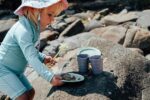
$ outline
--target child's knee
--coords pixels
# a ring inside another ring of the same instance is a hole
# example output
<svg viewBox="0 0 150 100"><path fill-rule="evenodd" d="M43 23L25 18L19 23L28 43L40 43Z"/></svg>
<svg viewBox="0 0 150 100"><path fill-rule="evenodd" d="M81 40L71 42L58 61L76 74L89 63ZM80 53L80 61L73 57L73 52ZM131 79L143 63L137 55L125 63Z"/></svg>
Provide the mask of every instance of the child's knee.
<svg viewBox="0 0 150 100"><path fill-rule="evenodd" d="M32 88L31 93L34 97L35 93L35 90L33 89Z"/></svg>
<svg viewBox="0 0 150 100"><path fill-rule="evenodd" d="M32 88L32 89L28 91L28 96L30 99L31 100L34 98L35 92L34 88Z"/></svg>
<svg viewBox="0 0 150 100"><path fill-rule="evenodd" d="M25 91L25 93L16 98L16 100L29 100L29 97L27 93Z"/></svg>

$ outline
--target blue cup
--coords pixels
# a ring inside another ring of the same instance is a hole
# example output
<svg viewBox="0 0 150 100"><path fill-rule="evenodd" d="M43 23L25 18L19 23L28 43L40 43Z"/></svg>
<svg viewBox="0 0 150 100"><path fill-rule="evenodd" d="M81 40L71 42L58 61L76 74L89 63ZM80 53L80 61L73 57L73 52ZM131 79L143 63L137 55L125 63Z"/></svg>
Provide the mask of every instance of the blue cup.
<svg viewBox="0 0 150 100"><path fill-rule="evenodd" d="M88 72L89 59L87 54L80 54L78 55L77 56L77 60L79 68L79 73L84 74Z"/></svg>
<svg viewBox="0 0 150 100"><path fill-rule="evenodd" d="M101 56L102 55L95 55L90 57L89 56L89 60L90 62L92 67L92 71L94 75L96 75L100 74L103 70L103 60Z"/></svg>

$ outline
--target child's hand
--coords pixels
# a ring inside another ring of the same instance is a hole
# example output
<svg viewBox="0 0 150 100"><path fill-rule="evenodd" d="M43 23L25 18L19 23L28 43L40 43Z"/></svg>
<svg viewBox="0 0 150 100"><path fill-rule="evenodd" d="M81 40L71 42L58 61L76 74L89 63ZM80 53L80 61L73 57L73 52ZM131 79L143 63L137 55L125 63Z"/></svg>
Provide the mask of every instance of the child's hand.
<svg viewBox="0 0 150 100"><path fill-rule="evenodd" d="M51 84L54 86L59 86L63 85L63 84L62 80L61 82L62 78L60 75L54 75L53 80L52 78Z"/></svg>
<svg viewBox="0 0 150 100"><path fill-rule="evenodd" d="M54 59L50 56L46 56L44 59L44 64L48 64L48 63L53 66L53 64L54 66L56 62L55 59Z"/></svg>

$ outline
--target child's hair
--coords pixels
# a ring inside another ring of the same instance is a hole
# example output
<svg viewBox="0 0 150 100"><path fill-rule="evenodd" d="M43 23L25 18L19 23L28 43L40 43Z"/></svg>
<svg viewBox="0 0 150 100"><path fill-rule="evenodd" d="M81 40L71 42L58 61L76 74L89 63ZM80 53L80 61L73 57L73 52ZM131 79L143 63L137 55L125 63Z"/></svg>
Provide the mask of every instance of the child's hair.
<svg viewBox="0 0 150 100"><path fill-rule="evenodd" d="M38 17L41 9L37 9L29 7L24 7L23 10L25 18L26 17L30 20L37 26L38 24ZM64 5L65 7L64 2L63 4L62 1L59 2L55 4L54 3L55 7L54 11L55 11L57 15L62 11L64 10ZM51 7L50 5L48 8ZM44 7L43 9L45 9ZM52 4L52 6L53 6L53 5ZM46 9L47 9L47 8L46 7Z"/></svg>
<svg viewBox="0 0 150 100"><path fill-rule="evenodd" d="M36 25L37 25L38 21L37 23L37 18L39 13L38 9L36 9L29 7L24 7L23 10L25 18L26 17L30 20Z"/></svg>

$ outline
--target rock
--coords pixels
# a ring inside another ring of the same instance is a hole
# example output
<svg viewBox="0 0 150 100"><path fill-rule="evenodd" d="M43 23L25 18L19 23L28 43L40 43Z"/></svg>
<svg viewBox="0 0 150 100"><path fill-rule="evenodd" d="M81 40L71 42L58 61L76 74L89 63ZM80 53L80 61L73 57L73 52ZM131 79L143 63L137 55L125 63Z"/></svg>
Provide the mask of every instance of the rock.
<svg viewBox="0 0 150 100"><path fill-rule="evenodd" d="M84 26L81 21L82 20L77 20L70 25L60 34L59 38L66 36L72 36L77 34L83 31L84 30Z"/></svg>
<svg viewBox="0 0 150 100"><path fill-rule="evenodd" d="M63 21L59 22L55 22L54 24L51 24L51 27L49 27L50 30L56 31L60 33L67 27L67 23ZM51 28L52 28L53 29L51 29Z"/></svg>
<svg viewBox="0 0 150 100"><path fill-rule="evenodd" d="M112 27L110 26L107 31L102 34L102 38L104 38L108 40L115 42L113 43L118 43L123 44L123 40L125 36L126 31L127 29L121 26L117 26L113 27L112 25Z"/></svg>
<svg viewBox="0 0 150 100"><path fill-rule="evenodd" d="M72 15L76 13L76 11L72 9L71 10L67 9L66 11L65 9L65 13L68 15Z"/></svg>
<svg viewBox="0 0 150 100"><path fill-rule="evenodd" d="M100 40L101 39L92 38L94 39L90 40L92 42L89 42L89 46L95 47L102 51L103 55L107 58L107 60L104 64L104 71L106 71L105 68L110 69L108 70L113 70L114 75L117 76L117 86L118 86L124 90L122 90L121 90L124 96L127 95L133 99L137 98L141 99L142 93L142 89L143 85L142 80L146 78L148 75L144 70L145 67L144 67L148 62L145 58L137 53L135 53L131 51L124 48L121 48L123 47L118 45L114 45L111 43L102 41L102 39ZM111 71L106 70L109 72ZM132 79L132 83L131 81ZM124 94L123 92L124 91Z"/></svg>
<svg viewBox="0 0 150 100"><path fill-rule="evenodd" d="M92 19L95 20L100 20L101 16L100 13L96 13Z"/></svg>
<svg viewBox="0 0 150 100"><path fill-rule="evenodd" d="M100 12L99 13L104 16L106 16L109 12L109 8L107 8L100 10Z"/></svg>
<svg viewBox="0 0 150 100"><path fill-rule="evenodd" d="M12 26L12 25L16 23L16 19L11 19L7 20L0 20L0 43L2 41L5 36L7 32Z"/></svg>
<svg viewBox="0 0 150 100"><path fill-rule="evenodd" d="M123 9L119 14L127 14L128 12L128 10L127 9Z"/></svg>
<svg viewBox="0 0 150 100"><path fill-rule="evenodd" d="M114 43L98 37L97 35L92 36L92 35L86 39L84 38L89 33L85 34L80 34L76 36L74 36L74 39L83 38L80 40L84 39L84 41L80 42L80 47L84 46L84 47L88 46L98 48L102 53L105 60L105 61L103 65L104 72L97 76L93 76L90 72L86 77L85 75L86 79L85 81L78 84L67 84L63 86L59 87L55 87L51 88L50 85L44 82L40 82L41 80L42 79L36 80L34 80L33 86L35 86L38 91L38 92L35 96L36 100L43 100L43 98L46 100L58 100L63 98L63 100L88 100L89 97L93 98L93 100L128 100L129 98L132 100L136 100L134 99L141 100L142 98L142 90L145 85L143 84L143 80L148 80L145 78L147 78L149 74L144 70L145 66L150 62L144 58L144 57L137 53L132 52L132 51L125 48L120 45ZM63 68L63 73L68 72L78 72L78 68L76 54L78 52L78 48L73 50L68 50L68 53L50 70L54 70L57 72L67 61L67 65ZM148 87L149 86L149 82L146 82ZM74 44L69 43L69 46ZM39 83L40 85L42 87L39 87ZM40 89L43 88L44 86L44 89ZM47 90L50 89L49 91Z"/></svg>
<svg viewBox="0 0 150 100"><path fill-rule="evenodd" d="M149 93L150 95L150 87L147 88L142 91L142 99L140 100L149 100L150 96Z"/></svg>
<svg viewBox="0 0 150 100"><path fill-rule="evenodd" d="M97 34L101 37L106 39L115 43L119 43L122 44L123 42L124 36L125 38L126 31L127 29L121 26L107 26L109 27L98 28L91 31L92 33L96 33Z"/></svg>
<svg viewBox="0 0 150 100"><path fill-rule="evenodd" d="M129 27L136 27L136 22L130 21L128 22L122 23L121 25L126 28L129 29L131 28Z"/></svg>
<svg viewBox="0 0 150 100"><path fill-rule="evenodd" d="M128 29L126 34L125 39L123 45L125 47L132 47L133 40L137 31L141 28L137 27L130 27L130 29Z"/></svg>
<svg viewBox="0 0 150 100"><path fill-rule="evenodd" d="M92 20L87 24L85 26L84 32L85 30L86 32L91 30L95 28L99 28L104 26L100 21L94 20Z"/></svg>
<svg viewBox="0 0 150 100"><path fill-rule="evenodd" d="M38 49L41 53L45 47L46 45L47 47L47 40L45 39L41 39L43 40L38 41L40 40L37 41L35 46L37 49L37 51Z"/></svg>
<svg viewBox="0 0 150 100"><path fill-rule="evenodd" d="M51 41L46 42L49 44L44 48L43 53L49 55L54 56L58 51L58 49L59 45L64 41L60 39L55 39L57 40Z"/></svg>
<svg viewBox="0 0 150 100"><path fill-rule="evenodd" d="M99 80L98 78L98 77L92 77L84 81L86 82L78 84L77 83L73 85L69 84L67 86L67 84L62 87L58 88L59 87L53 87L51 91L50 91L48 96L49 100L60 100L62 98L65 100L71 100L69 99L74 100L112 100L106 96L104 95L112 95L115 91L116 93L115 89L116 90L118 90L114 88L115 86L113 87L112 83L107 82L105 78L106 78L108 77L101 76L101 79L99 75L99 78ZM91 82L89 81L92 81L92 87L90 84ZM112 90L114 89L114 90L114 91L110 91ZM100 78L101 80L99 81ZM116 98L115 100L117 100ZM110 89L111 88L113 89Z"/></svg>
<svg viewBox="0 0 150 100"><path fill-rule="evenodd" d="M132 20L136 20L138 17L137 12L128 12L130 13L125 14L127 13L123 14L114 14L106 16L105 17L101 19L102 23L104 23L106 25L115 25L125 22Z"/></svg>
<svg viewBox="0 0 150 100"><path fill-rule="evenodd" d="M94 33L90 32L85 32L81 33L77 35L67 38L62 42L68 46L68 47L66 51L62 54L60 55L63 55L69 51L80 47L84 47L84 45L82 43L86 41L92 37L93 36L98 36Z"/></svg>
<svg viewBox="0 0 150 100"><path fill-rule="evenodd" d="M33 86L36 92L35 95L34 100L48 100L46 99L49 92L52 87L51 84L40 77L39 77L37 78L36 79L32 81Z"/></svg>
<svg viewBox="0 0 150 100"><path fill-rule="evenodd" d="M92 11L88 11L86 12L78 13L73 15L73 17L76 17L82 20L91 20L94 16L96 12Z"/></svg>
<svg viewBox="0 0 150 100"><path fill-rule="evenodd" d="M94 78L94 76L87 76L87 80L83 83L76 85L67 85L62 87L52 88L49 93L49 97L48 95L49 100L56 100L62 98L65 100L69 100L67 99L71 98L74 100L78 99L83 100L90 94L89 91L96 91L97 95L92 96L94 100L98 97L101 98L101 94L98 94L99 92L97 91L101 91L101 93L107 97L116 100L120 98L115 98L115 95L117 95L117 97L122 97L126 100L129 98L136 99L141 98L142 94L142 88L143 86L141 81L147 77L147 75L144 71L142 66L144 66L146 59L142 56L138 54L126 49L119 45L115 44L114 44L103 39L93 38L89 40L88 45L89 46L95 47L101 50L104 56L104 58L108 58L107 59L104 64L103 69L104 67L104 73ZM63 59L70 59L67 55L71 55L73 56L72 58L64 69L63 72L67 72L78 71L77 63L76 59L77 58L72 55L72 53L68 52L64 57ZM109 90L109 86L105 86L108 84L105 80L110 80L111 83L114 79L114 81L117 82L116 85L110 84L111 89ZM108 94L101 90L102 88L97 89L99 88L97 87L103 87L104 91L108 89L109 91ZM110 79L108 79L104 78L105 74L106 76L108 75ZM117 77L117 81L115 81L116 78L112 75L116 76ZM100 86L103 84L100 82L104 82L104 86ZM57 66L58 70L61 66ZM121 95L119 91L123 91ZM95 85L93 85L93 82L96 82ZM122 90L115 90L119 88ZM100 81L95 81L97 80L102 80ZM88 43L85 40L86 44ZM113 93L115 93L114 94L110 94ZM89 85L91 84L92 86Z"/></svg>
<svg viewBox="0 0 150 100"><path fill-rule="evenodd" d="M129 49L134 52L136 52L142 55L144 55L143 51L141 49L137 48L126 48Z"/></svg>
<svg viewBox="0 0 150 100"><path fill-rule="evenodd" d="M73 22L79 18L76 17L69 17L64 19L67 24L69 24Z"/></svg>
<svg viewBox="0 0 150 100"><path fill-rule="evenodd" d="M123 45L123 46L128 47L140 48L140 49L144 51L144 55L148 54L149 52L150 46L147 44L149 44L150 32L147 30L137 27L131 27L127 32L125 39L125 41Z"/></svg>
<svg viewBox="0 0 150 100"><path fill-rule="evenodd" d="M40 33L40 40L44 40L43 39L52 41L53 40L54 40L60 35L55 31L46 30Z"/></svg>
<svg viewBox="0 0 150 100"><path fill-rule="evenodd" d="M58 56L62 56L68 52L69 51L77 48L82 46L84 46L80 43L87 40L91 38L90 37L97 35L96 34L89 32L83 32L85 33L81 33L77 35L63 39L63 38L58 39L53 41L49 41L48 43L49 45L42 51L46 54L55 55L58 51L60 49L58 49L61 43L63 43L67 45L67 50L66 50L62 52L60 52Z"/></svg>
<svg viewBox="0 0 150 100"><path fill-rule="evenodd" d="M142 29L141 29L137 31L132 42L132 47L136 47L139 48L144 51L144 54L148 54L150 50L149 42L150 40L150 32L146 30Z"/></svg>
<svg viewBox="0 0 150 100"><path fill-rule="evenodd" d="M144 10L144 11L140 13L140 16L137 21L137 25L143 28L146 28L146 30L149 26L150 28L150 21L148 20L150 17L150 10Z"/></svg>
<svg viewBox="0 0 150 100"><path fill-rule="evenodd" d="M146 63L144 68L145 72L149 73L150 71L150 62L146 62L148 63ZM150 61L148 58L148 55L146 55L146 59L148 59L148 61Z"/></svg>
<svg viewBox="0 0 150 100"><path fill-rule="evenodd" d="M146 77L143 81L144 89L149 88L150 86L150 76Z"/></svg>
<svg viewBox="0 0 150 100"><path fill-rule="evenodd" d="M148 54L145 56L149 61L150 59L150 54Z"/></svg>

